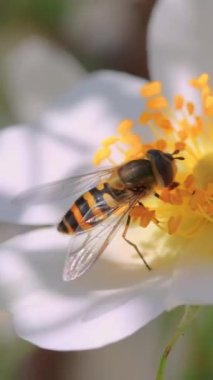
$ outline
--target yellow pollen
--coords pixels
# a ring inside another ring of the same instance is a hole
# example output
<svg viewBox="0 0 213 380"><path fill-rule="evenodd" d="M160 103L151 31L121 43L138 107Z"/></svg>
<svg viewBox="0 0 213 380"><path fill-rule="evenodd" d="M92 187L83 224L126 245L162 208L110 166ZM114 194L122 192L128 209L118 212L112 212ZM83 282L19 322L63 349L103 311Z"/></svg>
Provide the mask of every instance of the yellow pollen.
<svg viewBox="0 0 213 380"><path fill-rule="evenodd" d="M164 151L166 149L167 145L167 144L166 140L162 139L160 139L156 141L155 147L156 149Z"/></svg>
<svg viewBox="0 0 213 380"><path fill-rule="evenodd" d="M195 189L195 179L193 175L191 174L189 175L188 175L184 182L184 184L185 188L191 192L193 192Z"/></svg>
<svg viewBox="0 0 213 380"><path fill-rule="evenodd" d="M187 102L186 106L187 108L187 110L190 116L191 115L194 113L195 107L193 103L191 102Z"/></svg>
<svg viewBox="0 0 213 380"><path fill-rule="evenodd" d="M182 194L181 196L181 191L179 189L175 189L172 191L171 192L168 188L164 188L161 192L160 197L160 199L167 203L173 204L180 205L183 203Z"/></svg>
<svg viewBox="0 0 213 380"><path fill-rule="evenodd" d="M175 150L183 151L186 147L186 144L182 141L178 141L176 142L175 143Z"/></svg>
<svg viewBox="0 0 213 380"><path fill-rule="evenodd" d="M208 183L207 188L207 190L206 190L209 195L213 195L213 183Z"/></svg>
<svg viewBox="0 0 213 380"><path fill-rule="evenodd" d="M124 161L127 162L133 159L141 158L142 153L144 156L145 152L145 147L141 144L136 144L138 145L134 145L134 147L125 151L125 157Z"/></svg>
<svg viewBox="0 0 213 380"><path fill-rule="evenodd" d="M182 129L183 130L178 131L179 138L184 141L185 140L188 138L188 132L186 130Z"/></svg>
<svg viewBox="0 0 213 380"><path fill-rule="evenodd" d="M125 135L130 132L130 131L133 127L133 124L132 120L126 119L124 120L119 124L118 129L117 128L119 134L124 135Z"/></svg>
<svg viewBox="0 0 213 380"><path fill-rule="evenodd" d="M211 94L211 90L209 86L207 84L206 86L202 88L201 93L201 97L202 101L205 101L206 97L207 97Z"/></svg>
<svg viewBox="0 0 213 380"><path fill-rule="evenodd" d="M163 114L161 112L157 111L156 111L152 113L151 114L151 118L156 124L157 125L159 126L162 121L164 118Z"/></svg>
<svg viewBox="0 0 213 380"><path fill-rule="evenodd" d="M182 219L180 215L176 216L171 216L168 221L168 232L169 234L173 234L176 233L180 225L181 221L181 219Z"/></svg>
<svg viewBox="0 0 213 380"><path fill-rule="evenodd" d="M139 92L145 99L145 107L135 118L138 124L142 125L141 134L136 133L138 126L133 120L125 119L119 124L116 134L105 139L102 143L102 147L95 155L93 161L97 166L107 159L112 165L116 165L112 156L118 153L120 158L119 166L129 161L135 159L147 158L147 150L156 149L173 155L171 171L174 165L174 176L172 186L164 187L156 184L160 181L154 177L156 181L152 194L145 196L141 196L144 206L137 205L131 211L132 220L145 229L152 222L168 234L174 234L189 239L193 238L203 228L213 222L213 99L213 91L209 83L209 75L205 73L189 82L200 97L201 107L197 107L193 102L188 100L181 93L174 96L172 104L163 96L160 82L147 82ZM149 129L148 140L146 133ZM144 136L147 142L144 144ZM201 114L197 111L201 109ZM164 179L164 173L161 178Z"/></svg>
<svg viewBox="0 0 213 380"><path fill-rule="evenodd" d="M207 207L206 211L208 215L212 217L213 215L213 204L211 203L207 205Z"/></svg>
<svg viewBox="0 0 213 380"><path fill-rule="evenodd" d="M137 135L132 133L128 133L130 134L126 134L123 136L121 136L120 141L125 144L135 145L137 144L141 144L141 141L140 136Z"/></svg>
<svg viewBox="0 0 213 380"><path fill-rule="evenodd" d="M195 78L189 81L189 84L197 89L201 89L200 90L206 87L207 83L208 83L209 77L207 73L205 73L201 75L197 78Z"/></svg>
<svg viewBox="0 0 213 380"><path fill-rule="evenodd" d="M178 94L178 96L177 94L174 98L174 106L176 110L181 110L183 108L184 104L184 100L183 96Z"/></svg>
<svg viewBox="0 0 213 380"><path fill-rule="evenodd" d="M203 121L201 117L200 116L196 116L195 118L197 127L198 127L200 131L200 133L203 127Z"/></svg>
<svg viewBox="0 0 213 380"><path fill-rule="evenodd" d="M200 205L204 202L205 198L205 192L202 190L196 190L192 195L189 202L190 206L193 209L191 210L195 210L199 207L197 206Z"/></svg>
<svg viewBox="0 0 213 380"><path fill-rule="evenodd" d="M170 120L165 118L163 118L159 123L159 127L163 129L166 133L171 133L174 129Z"/></svg>
<svg viewBox="0 0 213 380"><path fill-rule="evenodd" d="M94 165L98 165L104 160L110 156L110 152L111 153L109 148L107 147L105 147L103 148L96 152L96 153L93 158L93 163Z"/></svg>
<svg viewBox="0 0 213 380"><path fill-rule="evenodd" d="M150 210L144 207L145 206L138 205L133 208L131 212L131 216L135 222L136 221L138 220L141 227L146 228L152 220L155 221L155 212L154 210Z"/></svg>
<svg viewBox="0 0 213 380"><path fill-rule="evenodd" d="M161 92L161 83L158 81L154 81L152 82L147 83L141 88L140 92L143 97L151 97L157 95L159 95Z"/></svg>
<svg viewBox="0 0 213 380"><path fill-rule="evenodd" d="M210 95L206 97L204 101L204 110L205 114L209 116L213 116L213 96L210 96Z"/></svg>
<svg viewBox="0 0 213 380"><path fill-rule="evenodd" d="M160 110L168 107L168 103L167 99L163 96L158 96L160 97L153 98L148 100L147 102L147 106L149 109L156 110Z"/></svg>
<svg viewBox="0 0 213 380"><path fill-rule="evenodd" d="M150 114L148 112L144 111L140 116L139 118L139 122L143 125L147 124L147 122L149 122L151 118Z"/></svg>
<svg viewBox="0 0 213 380"><path fill-rule="evenodd" d="M102 140L102 145L105 147L107 147L114 144L118 141L118 137L114 136L112 136L108 138L103 141Z"/></svg>

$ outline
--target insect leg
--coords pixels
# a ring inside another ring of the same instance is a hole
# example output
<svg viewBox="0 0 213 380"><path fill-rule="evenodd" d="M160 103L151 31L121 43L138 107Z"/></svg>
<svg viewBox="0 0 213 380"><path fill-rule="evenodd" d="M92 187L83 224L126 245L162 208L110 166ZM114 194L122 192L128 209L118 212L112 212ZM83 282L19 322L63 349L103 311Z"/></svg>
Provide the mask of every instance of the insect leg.
<svg viewBox="0 0 213 380"><path fill-rule="evenodd" d="M135 249L137 253L140 257L144 263L148 270L151 270L151 268L148 264L144 258L142 254L139 250L136 244L135 244L128 239L126 237L131 220L131 219L130 215L128 215L124 231L123 232L122 236L127 243L131 245Z"/></svg>

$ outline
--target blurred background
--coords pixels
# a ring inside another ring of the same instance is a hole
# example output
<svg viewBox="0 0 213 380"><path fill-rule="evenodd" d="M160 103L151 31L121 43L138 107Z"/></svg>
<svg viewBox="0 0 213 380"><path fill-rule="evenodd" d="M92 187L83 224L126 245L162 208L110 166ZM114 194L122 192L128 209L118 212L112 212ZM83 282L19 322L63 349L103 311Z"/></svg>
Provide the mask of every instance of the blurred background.
<svg viewBox="0 0 213 380"><path fill-rule="evenodd" d="M8 2L0 1L0 112L1 116L0 121L1 125L26 119L32 119L35 115L35 111L29 110L33 95L36 101L38 114L64 89L70 88L70 84L79 79L83 72L101 69L112 69L121 70L148 78L145 41L147 24L154 0L82 0L77 2L72 0L12 0ZM49 78L43 77L44 72Z"/></svg>
<svg viewBox="0 0 213 380"><path fill-rule="evenodd" d="M6 2L0 1L0 127L19 122L33 122L64 91L72 86L88 72L100 69L109 69L120 70L146 78L149 77L146 53L146 32L149 19L155 0L11 0ZM45 380L71 379L75 380L106 379L139 379L150 380L154 379L160 354L176 326L181 314L181 309L160 317L130 338L103 349L84 352L63 353L39 349L15 337L8 316L2 312L0 316L0 380L12 380L38 379ZM213 340L211 335L213 312L211 308L205 308L190 328L185 337L180 340L172 353L168 367L168 379L198 380L202 379L209 380L213 378Z"/></svg>

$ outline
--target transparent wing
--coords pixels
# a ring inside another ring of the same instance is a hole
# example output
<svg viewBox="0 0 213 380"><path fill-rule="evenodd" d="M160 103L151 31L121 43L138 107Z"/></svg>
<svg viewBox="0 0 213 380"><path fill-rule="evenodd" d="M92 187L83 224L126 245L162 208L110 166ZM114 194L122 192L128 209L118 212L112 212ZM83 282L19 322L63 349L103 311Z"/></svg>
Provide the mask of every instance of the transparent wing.
<svg viewBox="0 0 213 380"><path fill-rule="evenodd" d="M114 213L95 227L87 232L81 234L77 234L72 237L71 240L69 249L65 264L63 276L64 281L68 281L73 280L79 277L89 270L90 268L106 248L117 232L121 224L121 223L128 214L130 210L139 199L134 197L126 206L122 214L116 214Z"/></svg>
<svg viewBox="0 0 213 380"><path fill-rule="evenodd" d="M94 186L105 178L109 177L116 168L109 168L107 169L103 169L90 173L79 176L74 177L70 177L65 179L53 182L37 187L28 190L22 193L13 199L13 203L19 204L30 205L40 204L45 203L49 203L62 200L66 198L70 198L70 202L75 201L78 197L80 195Z"/></svg>

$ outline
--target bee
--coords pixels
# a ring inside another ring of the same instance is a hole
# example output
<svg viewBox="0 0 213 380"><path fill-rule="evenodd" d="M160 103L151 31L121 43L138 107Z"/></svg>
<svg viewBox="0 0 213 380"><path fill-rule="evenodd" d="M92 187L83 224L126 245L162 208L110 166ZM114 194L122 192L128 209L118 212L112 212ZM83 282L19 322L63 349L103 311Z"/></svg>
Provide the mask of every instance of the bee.
<svg viewBox="0 0 213 380"><path fill-rule="evenodd" d="M43 203L69 197L71 206L57 226L58 231L66 234L71 235L71 239L65 264L63 277L65 281L73 280L81 276L90 269L95 262L104 251L116 234L121 225L126 219L126 223L122 236L126 242L132 246L143 261L149 271L151 268L136 245L127 238L127 234L128 228L131 222L131 210L138 204L142 204L140 200L152 194L158 195L155 191L156 186L174 188L179 184L174 181L177 169L175 160L184 158L175 156L180 151L176 151L171 154L155 149L150 149L144 158L135 159L116 167L98 170L94 172L79 176L69 178L51 183L28 191L17 197L17 201L29 204Z"/></svg>

